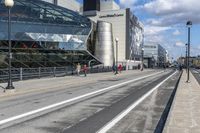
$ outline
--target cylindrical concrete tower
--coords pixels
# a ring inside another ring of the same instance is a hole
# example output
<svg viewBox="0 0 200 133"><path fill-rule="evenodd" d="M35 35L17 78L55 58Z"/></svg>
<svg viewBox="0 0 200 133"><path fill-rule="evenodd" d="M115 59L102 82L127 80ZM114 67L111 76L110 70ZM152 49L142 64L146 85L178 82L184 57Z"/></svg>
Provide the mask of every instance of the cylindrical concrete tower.
<svg viewBox="0 0 200 133"><path fill-rule="evenodd" d="M112 24L107 22L102 21L98 21L97 24L97 33L96 38L95 51L95 55L104 65L105 66L113 66L114 58L114 54L113 41Z"/></svg>

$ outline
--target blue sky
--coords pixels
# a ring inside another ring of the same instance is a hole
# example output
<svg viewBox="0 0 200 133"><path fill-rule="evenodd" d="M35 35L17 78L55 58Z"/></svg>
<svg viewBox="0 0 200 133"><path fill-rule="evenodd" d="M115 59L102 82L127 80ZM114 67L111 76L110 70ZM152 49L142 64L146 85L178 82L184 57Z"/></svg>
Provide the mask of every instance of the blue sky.
<svg viewBox="0 0 200 133"><path fill-rule="evenodd" d="M158 43L165 47L169 51L170 57L176 58L182 55L183 57L185 54L185 43L187 43L187 31L186 22L190 19L193 23L191 30L191 55L193 56L200 55L200 36L199 38L200 30L200 4L199 0L115 0L123 8L131 8L133 12L140 20L144 24L145 38L145 44L153 44ZM79 2L81 1L83 0L79 0Z"/></svg>

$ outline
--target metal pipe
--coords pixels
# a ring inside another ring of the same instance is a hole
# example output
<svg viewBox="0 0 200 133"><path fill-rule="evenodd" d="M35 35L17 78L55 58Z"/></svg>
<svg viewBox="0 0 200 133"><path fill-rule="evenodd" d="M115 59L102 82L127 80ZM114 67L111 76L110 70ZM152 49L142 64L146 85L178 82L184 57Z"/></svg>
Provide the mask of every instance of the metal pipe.
<svg viewBox="0 0 200 133"><path fill-rule="evenodd" d="M8 86L7 85L6 89L14 89L14 87L12 81L12 77L11 74L12 76L11 70L12 61L11 63L12 55L11 51L12 53L11 49L12 45L11 47L11 14L10 16L11 12L11 8L9 6L8 9L8 34L9 48L8 56L9 58L9 73Z"/></svg>
<svg viewBox="0 0 200 133"><path fill-rule="evenodd" d="M187 73L188 64L187 60L187 56L188 52L187 51L187 47L188 47L186 43L186 51L185 60L186 72Z"/></svg>
<svg viewBox="0 0 200 133"><path fill-rule="evenodd" d="M116 39L116 73L114 74L118 74L118 39Z"/></svg>
<svg viewBox="0 0 200 133"><path fill-rule="evenodd" d="M190 65L189 67L190 63L189 65L190 53L190 27L188 27L188 52L187 65L187 82L189 82L190 76L189 71L190 73Z"/></svg>

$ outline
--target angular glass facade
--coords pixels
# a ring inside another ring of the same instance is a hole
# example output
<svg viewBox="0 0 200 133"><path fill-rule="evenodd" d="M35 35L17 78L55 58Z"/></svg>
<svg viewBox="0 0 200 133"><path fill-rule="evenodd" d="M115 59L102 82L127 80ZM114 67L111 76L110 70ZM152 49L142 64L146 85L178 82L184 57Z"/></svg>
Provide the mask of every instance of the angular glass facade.
<svg viewBox="0 0 200 133"><path fill-rule="evenodd" d="M87 45L88 40L90 33L92 29L92 24L90 20L86 17L82 16L75 12L52 4L38 0L15 0L15 4L11 10L11 25L12 29L11 36L12 42L13 64L11 64L15 67L21 67L56 66L61 66L70 64L74 62L86 63L90 60L95 59L88 50ZM0 64L6 64L6 60L8 49L8 34L7 30L8 16L7 9L4 4L4 0L0 0L0 60Z"/></svg>
<svg viewBox="0 0 200 133"><path fill-rule="evenodd" d="M143 25L141 24L136 16L130 12L130 11L129 9L130 14L129 27L130 27L129 30L129 35L130 41L129 39L130 43L129 41L130 47L130 55L132 57L128 59L138 60L137 61L141 60L142 50L143 45L144 41L144 36Z"/></svg>

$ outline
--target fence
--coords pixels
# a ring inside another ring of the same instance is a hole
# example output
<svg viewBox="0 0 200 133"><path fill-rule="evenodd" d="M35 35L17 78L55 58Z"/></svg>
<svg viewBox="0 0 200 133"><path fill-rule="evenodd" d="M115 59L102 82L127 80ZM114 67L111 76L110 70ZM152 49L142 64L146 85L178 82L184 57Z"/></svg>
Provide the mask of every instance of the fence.
<svg viewBox="0 0 200 133"><path fill-rule="evenodd" d="M15 81L31 79L37 78L48 77L57 77L71 75L76 74L76 72L75 68L69 67L40 67L38 68L12 68L11 72L12 74L12 80ZM96 73L107 72L111 72L113 70L112 67L98 66L100 67L94 67L89 68L88 73ZM8 78L8 69L0 69L0 82L7 82Z"/></svg>

